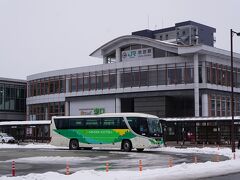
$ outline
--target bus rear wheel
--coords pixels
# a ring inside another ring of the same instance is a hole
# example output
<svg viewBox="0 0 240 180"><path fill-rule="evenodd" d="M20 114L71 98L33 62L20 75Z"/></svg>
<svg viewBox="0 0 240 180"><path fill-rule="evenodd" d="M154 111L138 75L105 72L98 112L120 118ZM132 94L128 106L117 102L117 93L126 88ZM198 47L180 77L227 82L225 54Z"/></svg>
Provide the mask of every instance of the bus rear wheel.
<svg viewBox="0 0 240 180"><path fill-rule="evenodd" d="M128 140L124 140L122 143L122 150L126 152L130 152L132 149L132 145L130 141Z"/></svg>
<svg viewBox="0 0 240 180"><path fill-rule="evenodd" d="M75 150L79 149L79 143L77 139L72 139L69 143L69 149L71 150Z"/></svg>

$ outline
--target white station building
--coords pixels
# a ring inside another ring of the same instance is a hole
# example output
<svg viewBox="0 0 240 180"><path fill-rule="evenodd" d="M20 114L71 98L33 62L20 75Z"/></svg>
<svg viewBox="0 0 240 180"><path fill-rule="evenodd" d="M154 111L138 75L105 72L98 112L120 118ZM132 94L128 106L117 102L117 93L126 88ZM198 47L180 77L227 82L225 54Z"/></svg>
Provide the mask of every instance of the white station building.
<svg viewBox="0 0 240 180"><path fill-rule="evenodd" d="M103 64L52 71L41 73L31 75L27 77L27 120L38 120L49 119L54 115L68 115L99 114L105 112L140 112L152 114L161 117L188 117L229 116L231 111L230 101L231 93L231 83L230 52L214 47L215 40L214 35L217 29L191 21L176 23L175 26L158 30L143 30L131 33L132 35L121 36L103 45L91 53L90 56L103 59ZM234 90L235 94L234 99L236 115L240 115L240 54L234 53Z"/></svg>

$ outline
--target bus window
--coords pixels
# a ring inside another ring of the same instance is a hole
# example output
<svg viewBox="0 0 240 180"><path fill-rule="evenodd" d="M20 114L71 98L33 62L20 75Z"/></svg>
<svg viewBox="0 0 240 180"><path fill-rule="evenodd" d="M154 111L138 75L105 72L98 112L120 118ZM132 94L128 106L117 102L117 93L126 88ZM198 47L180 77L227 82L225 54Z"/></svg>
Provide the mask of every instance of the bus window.
<svg viewBox="0 0 240 180"><path fill-rule="evenodd" d="M157 119L149 118L148 121L149 132L151 136L160 135L162 134L162 129L160 121Z"/></svg>
<svg viewBox="0 0 240 180"><path fill-rule="evenodd" d="M133 131L138 134L145 136L149 136L150 137L154 136L158 136L162 135L161 122L157 119L150 118L150 119L139 117L127 117L128 122Z"/></svg>
<svg viewBox="0 0 240 180"><path fill-rule="evenodd" d="M102 128L105 129L127 129L127 127L123 119L124 118L112 117L105 117L107 118L102 118Z"/></svg>
<svg viewBox="0 0 240 180"><path fill-rule="evenodd" d="M101 128L100 125L100 119L96 118L87 118L85 121L85 128L88 129L96 129Z"/></svg>
<svg viewBox="0 0 240 180"><path fill-rule="evenodd" d="M149 132L147 120L146 118L140 118L139 120L139 124L140 128L139 131L141 135L146 136L150 133Z"/></svg>
<svg viewBox="0 0 240 180"><path fill-rule="evenodd" d="M140 132L139 120L138 119L140 118L136 117L127 117L127 120L130 126L135 133L139 134Z"/></svg>
<svg viewBox="0 0 240 180"><path fill-rule="evenodd" d="M85 119L81 118L77 119L70 119L69 126L70 129L84 129L85 125Z"/></svg>
<svg viewBox="0 0 240 180"><path fill-rule="evenodd" d="M55 125L56 125L56 129L68 129L69 127L69 119L64 118L62 119L54 119Z"/></svg>

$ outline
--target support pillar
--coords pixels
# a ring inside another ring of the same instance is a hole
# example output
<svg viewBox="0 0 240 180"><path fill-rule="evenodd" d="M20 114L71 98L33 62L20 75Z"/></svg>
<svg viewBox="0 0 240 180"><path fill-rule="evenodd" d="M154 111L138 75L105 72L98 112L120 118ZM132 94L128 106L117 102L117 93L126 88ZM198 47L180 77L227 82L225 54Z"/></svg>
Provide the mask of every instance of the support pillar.
<svg viewBox="0 0 240 180"><path fill-rule="evenodd" d="M70 116L70 111L69 113L70 110L70 106L69 108L70 104L67 100L65 103L65 116ZM80 114L79 113L79 115L80 115Z"/></svg>
<svg viewBox="0 0 240 180"><path fill-rule="evenodd" d="M198 53L194 54L194 101L195 113L195 117L199 117L199 71L198 66L199 68L199 63L198 54L196 54Z"/></svg>
<svg viewBox="0 0 240 180"><path fill-rule="evenodd" d="M103 56L103 64L107 64L108 62L107 61L107 57Z"/></svg>
<svg viewBox="0 0 240 180"><path fill-rule="evenodd" d="M121 99L116 97L115 100L115 113L120 113L121 111Z"/></svg>
<svg viewBox="0 0 240 180"><path fill-rule="evenodd" d="M202 70L201 68L202 72L202 83L206 83L207 82L206 75L206 62L204 62L206 61L202 62Z"/></svg>
<svg viewBox="0 0 240 180"><path fill-rule="evenodd" d="M121 60L121 52L120 48L116 48L116 62L120 62Z"/></svg>
<svg viewBox="0 0 240 180"><path fill-rule="evenodd" d="M208 117L208 94L202 94L202 116L204 117Z"/></svg>

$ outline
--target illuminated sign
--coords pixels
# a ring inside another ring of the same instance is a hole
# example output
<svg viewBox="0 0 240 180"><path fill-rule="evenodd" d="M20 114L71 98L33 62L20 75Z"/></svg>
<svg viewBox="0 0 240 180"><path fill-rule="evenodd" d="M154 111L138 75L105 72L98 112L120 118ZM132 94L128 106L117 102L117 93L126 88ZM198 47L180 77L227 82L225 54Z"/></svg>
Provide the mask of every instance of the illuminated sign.
<svg viewBox="0 0 240 180"><path fill-rule="evenodd" d="M132 50L126 51L122 51L122 60L125 60L138 58L153 57L153 49L151 48L146 48L142 49Z"/></svg>

